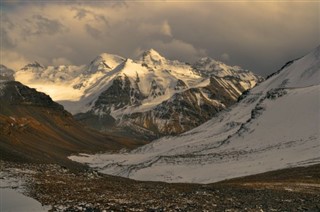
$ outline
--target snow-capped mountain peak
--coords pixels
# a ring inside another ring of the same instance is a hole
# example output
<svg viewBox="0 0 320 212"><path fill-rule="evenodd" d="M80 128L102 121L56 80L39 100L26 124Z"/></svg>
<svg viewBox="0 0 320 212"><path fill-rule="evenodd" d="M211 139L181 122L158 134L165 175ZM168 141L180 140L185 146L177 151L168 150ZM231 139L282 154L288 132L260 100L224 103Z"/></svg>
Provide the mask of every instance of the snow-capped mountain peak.
<svg viewBox="0 0 320 212"><path fill-rule="evenodd" d="M39 63L36 61L33 62L26 65L22 68L20 69L25 71L27 70L32 69L38 70L43 69L44 69L44 66L43 66Z"/></svg>
<svg viewBox="0 0 320 212"><path fill-rule="evenodd" d="M14 71L1 64L0 65L0 80L14 80L13 74L14 76Z"/></svg>
<svg viewBox="0 0 320 212"><path fill-rule="evenodd" d="M207 64L211 62L219 62L215 60L210 57L206 56L208 57L203 57L198 60L200 62L203 64Z"/></svg>
<svg viewBox="0 0 320 212"><path fill-rule="evenodd" d="M144 62L142 63L157 65L163 65L161 64L165 63L166 59L155 50L154 49L150 49L148 50L143 52L140 58L140 61Z"/></svg>
<svg viewBox="0 0 320 212"><path fill-rule="evenodd" d="M230 66L220 61L215 60L209 57L204 57L200 59L193 65L194 68L198 70L201 75L213 75L221 77L235 73L237 74L237 72L247 72L249 71L245 70L238 66Z"/></svg>
<svg viewBox="0 0 320 212"><path fill-rule="evenodd" d="M232 76L242 80L249 84L251 86L247 87L253 87L257 82L262 82L263 78L247 70L242 68L239 66L230 66L220 61L215 60L209 57L205 57L200 59L193 65L193 67L200 76L205 77L209 77L213 76L220 77Z"/></svg>
<svg viewBox="0 0 320 212"><path fill-rule="evenodd" d="M125 61L125 58L122 57L117 55L105 53L101 53L103 54L98 55L89 65L86 69L84 73L86 74L90 74L95 73L99 71L111 70L115 68L124 61Z"/></svg>

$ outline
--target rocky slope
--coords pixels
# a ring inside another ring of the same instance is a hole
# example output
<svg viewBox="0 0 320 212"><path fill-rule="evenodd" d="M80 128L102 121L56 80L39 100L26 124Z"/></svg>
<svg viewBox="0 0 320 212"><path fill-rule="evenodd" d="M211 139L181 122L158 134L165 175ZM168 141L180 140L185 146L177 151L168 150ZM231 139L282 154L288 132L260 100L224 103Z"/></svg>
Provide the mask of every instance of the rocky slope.
<svg viewBox="0 0 320 212"><path fill-rule="evenodd" d="M15 74L17 80L48 94L55 100L62 104L67 110L74 114L77 119L86 124L101 131L116 131L120 133L145 139L152 139L164 135L175 135L191 129L207 121L217 113L233 104L244 91L254 86L263 79L249 71L236 66L232 67L209 58L204 58L200 60L193 66L177 61L168 60L152 49L143 53L138 60L125 59L116 55L102 54L93 60L89 65L79 66L72 66L44 67L37 62L27 65Z"/></svg>
<svg viewBox="0 0 320 212"><path fill-rule="evenodd" d="M64 107L53 101L48 95L41 93L18 82L14 81L0 81L0 138L1 160L20 161L26 162L49 163L54 162L67 165L74 164L65 157L72 153L81 152L93 153L103 150L113 150L136 145L132 141L120 137L99 133L86 128L73 119L71 114L63 109Z"/></svg>
<svg viewBox="0 0 320 212"><path fill-rule="evenodd" d="M101 174L93 171L81 172L74 172L56 165L43 165L6 163L0 162L0 178L3 179L0 189L22 189L24 194L30 196L43 204L49 211L196 211L278 211L320 211L320 166L316 165L308 167L291 168L223 182L203 185L197 184L180 184L157 182L143 182ZM20 205L15 198L16 207L12 207L12 211ZM7 207L8 203L3 201L3 208Z"/></svg>

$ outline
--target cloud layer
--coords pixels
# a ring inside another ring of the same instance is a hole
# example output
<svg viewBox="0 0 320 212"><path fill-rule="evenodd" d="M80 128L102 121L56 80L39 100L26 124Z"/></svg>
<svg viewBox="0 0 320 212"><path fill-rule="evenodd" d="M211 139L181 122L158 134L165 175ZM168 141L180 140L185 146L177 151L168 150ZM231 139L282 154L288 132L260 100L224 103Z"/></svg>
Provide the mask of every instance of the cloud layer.
<svg viewBox="0 0 320 212"><path fill-rule="evenodd" d="M61 1L57 3L46 1L34 3L26 3L13 1L1 3L1 63L15 69L19 69L28 62L36 60L46 65L63 63L72 64L86 64L97 55L103 52L118 54L125 57L135 57L145 49L154 48L168 58L177 59L188 62L193 62L200 57L209 56L232 65L239 65L265 76L275 71L287 61L303 55L320 44L319 3L315 2L304 3L276 2L255 3L249 2L172 2L168 1L151 3L140 1L94 1L94 3L84 3L84 1Z"/></svg>

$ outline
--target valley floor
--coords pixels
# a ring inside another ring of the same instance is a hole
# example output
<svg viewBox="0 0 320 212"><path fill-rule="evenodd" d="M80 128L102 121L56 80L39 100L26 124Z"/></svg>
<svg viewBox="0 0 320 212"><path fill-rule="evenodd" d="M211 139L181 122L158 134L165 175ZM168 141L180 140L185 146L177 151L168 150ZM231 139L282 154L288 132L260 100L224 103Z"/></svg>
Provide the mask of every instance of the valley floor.
<svg viewBox="0 0 320 212"><path fill-rule="evenodd" d="M1 183L15 178L17 183L7 184L6 190L9 187L17 189L23 187L22 193L33 198L55 211L147 211L320 211L320 164L311 166L286 169L210 184L174 184L159 182L144 182L106 175L89 170L83 171L73 171L57 165L22 164L0 161Z"/></svg>

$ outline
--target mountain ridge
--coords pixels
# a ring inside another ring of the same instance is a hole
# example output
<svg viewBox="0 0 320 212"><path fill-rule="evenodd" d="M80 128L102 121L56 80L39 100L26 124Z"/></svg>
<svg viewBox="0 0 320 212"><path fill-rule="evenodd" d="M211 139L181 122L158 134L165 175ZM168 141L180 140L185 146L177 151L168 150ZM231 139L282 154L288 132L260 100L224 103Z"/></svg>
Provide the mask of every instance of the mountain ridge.
<svg viewBox="0 0 320 212"><path fill-rule="evenodd" d="M149 140L164 135L181 133L199 125L210 118L216 113L235 103L240 95L246 90L250 89L263 79L249 71L236 66L232 67L206 57L205 63L198 62L193 66L176 60L171 61L162 56L152 48L142 53L140 57L136 60L105 53L99 55L87 65L79 66L60 66L56 67L50 66L44 68L40 65L33 70L31 66L16 72L15 76L17 80L46 93L61 104L84 123L96 129L103 131L115 130L122 134L128 126L132 126L132 130L139 129L152 135ZM194 110L194 105L200 104L197 113L191 113L179 107L186 104L191 106L188 110ZM174 110L179 111L172 119L167 113ZM168 110L164 106L169 102L177 102ZM181 117L191 121L189 125L187 121L180 122ZM221 92L217 91L213 86L220 88ZM175 130L169 130L170 126L174 126ZM100 125L93 124L94 119ZM186 102L181 96L186 97Z"/></svg>

